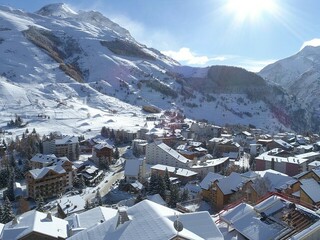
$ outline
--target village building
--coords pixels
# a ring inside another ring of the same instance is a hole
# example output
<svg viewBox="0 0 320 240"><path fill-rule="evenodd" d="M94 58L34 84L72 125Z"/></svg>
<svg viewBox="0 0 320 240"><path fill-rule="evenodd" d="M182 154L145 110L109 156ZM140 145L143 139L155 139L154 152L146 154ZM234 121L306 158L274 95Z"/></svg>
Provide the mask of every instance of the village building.
<svg viewBox="0 0 320 240"><path fill-rule="evenodd" d="M206 123L202 122L193 122L190 127L190 131L194 133L195 135L194 139L200 141L206 140L207 139L216 137L220 137L222 132L222 128L221 127Z"/></svg>
<svg viewBox="0 0 320 240"><path fill-rule="evenodd" d="M227 168L227 167L230 163L230 161L229 157L220 157L222 158L218 158L212 159L214 158L203 160L199 160L193 163L193 164L189 169L193 171L198 173L198 177L201 179L202 179L210 172L218 173L222 171Z"/></svg>
<svg viewBox="0 0 320 240"><path fill-rule="evenodd" d="M164 176L166 171L168 171L169 177L173 177L178 179L181 184L185 184L190 181L196 180L197 176L197 173L191 170L187 169L180 168L168 166L168 165L157 164L151 167L151 174L154 174L152 173L162 176Z"/></svg>
<svg viewBox="0 0 320 240"><path fill-rule="evenodd" d="M154 142L147 145L145 159L146 157L146 163L149 164L153 165L160 164L181 168L187 168L191 165L192 161L186 158L180 154L175 150L167 145L161 142Z"/></svg>
<svg viewBox="0 0 320 240"><path fill-rule="evenodd" d="M279 240L290 239L317 239L320 232L320 228L319 215L314 211L292 202L283 196L276 194L272 194L265 198L255 205L251 205L246 203L239 203L223 211L218 221L220 229L226 229L223 234L231 236L235 236L247 239L256 240L279 239Z"/></svg>
<svg viewBox="0 0 320 240"><path fill-rule="evenodd" d="M56 158L52 156L48 156L40 154L38 154L33 157L31 162L32 166L45 166L41 168L36 168L28 171L26 174L27 196L36 199L39 197L48 198L58 196L73 187L73 180L76 174L76 167L66 158Z"/></svg>
<svg viewBox="0 0 320 240"><path fill-rule="evenodd" d="M70 232L70 236L74 235L77 233L95 226L98 223L102 223L114 217L115 217L118 212L117 210L109 207L103 207L99 206L88 210L84 212L73 213L66 217L65 220L69 221Z"/></svg>
<svg viewBox="0 0 320 240"><path fill-rule="evenodd" d="M103 178L105 176L103 170L98 170L100 169L94 166L85 166L83 170L77 175L81 175L84 179L86 185L89 186L94 186L100 182Z"/></svg>
<svg viewBox="0 0 320 240"><path fill-rule="evenodd" d="M255 158L255 167L257 171L261 171L271 169L284 173L290 176L298 175L300 172L307 171L308 167L308 164L319 158L320 154L319 152L313 152L302 154L296 155L292 155L287 153L280 149L273 149L263 153Z"/></svg>
<svg viewBox="0 0 320 240"><path fill-rule="evenodd" d="M137 181L141 182L145 182L148 176L146 173L146 171L145 160L141 159L136 159L138 160L132 159L134 160L126 160L125 165L124 174L126 183L132 183Z"/></svg>
<svg viewBox="0 0 320 240"><path fill-rule="evenodd" d="M47 155L49 154L53 154L58 157L66 157L70 160L72 161L74 160L78 160L80 151L79 140L78 142L78 137L72 136L60 136L60 137L52 139L48 139L44 141L43 142L43 154Z"/></svg>
<svg viewBox="0 0 320 240"><path fill-rule="evenodd" d="M106 142L104 143L100 143L93 146L92 151L92 156L90 159L98 166L110 166L108 165L112 164L113 154L113 147L107 143Z"/></svg>
<svg viewBox="0 0 320 240"><path fill-rule="evenodd" d="M68 223L67 221L54 216L50 212L46 213L43 213L35 210L31 210L22 214L18 217L16 217L10 222L5 224L0 235L0 239L20 239L27 240L44 239L46 240L67 239L68 235Z"/></svg>
<svg viewBox="0 0 320 240"><path fill-rule="evenodd" d="M71 196L65 196L61 198L57 199L57 211L58 217L62 218L63 219L72 214L84 212L86 210L85 207L85 200L79 195L75 195Z"/></svg>
<svg viewBox="0 0 320 240"><path fill-rule="evenodd" d="M111 239L137 239L141 240L158 239L168 239L175 240L182 239L186 240L197 239L209 239L224 240L223 236L210 215L205 211L201 212L189 213L184 214L170 208L158 204L148 200L144 200L128 208L123 207L118 209L118 213L113 217L103 222L92 227L79 232L68 239L73 240L79 240L92 239L96 240Z"/></svg>
<svg viewBox="0 0 320 240"><path fill-rule="evenodd" d="M149 143L145 140L141 139L135 139L131 141L133 142L132 143L131 148L133 153L138 156L143 155L147 154L146 153L146 147L148 144Z"/></svg>

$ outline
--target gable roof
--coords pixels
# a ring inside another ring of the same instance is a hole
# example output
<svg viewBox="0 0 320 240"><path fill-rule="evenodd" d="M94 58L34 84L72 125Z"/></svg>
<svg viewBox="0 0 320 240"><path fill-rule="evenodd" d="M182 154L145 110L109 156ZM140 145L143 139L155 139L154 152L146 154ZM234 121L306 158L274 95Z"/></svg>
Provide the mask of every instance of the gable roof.
<svg viewBox="0 0 320 240"><path fill-rule="evenodd" d="M301 190L303 190L310 198L314 203L316 203L320 202L320 187L319 183L312 178L308 179L304 179L300 180L301 184L300 186Z"/></svg>
<svg viewBox="0 0 320 240"><path fill-rule="evenodd" d="M208 190L212 183L217 180L222 178L225 177L217 173L209 172L203 180L201 181L200 186L203 189Z"/></svg>
<svg viewBox="0 0 320 240"><path fill-rule="evenodd" d="M156 145L168 154L173 157L177 160L183 163L185 163L189 162L189 159L188 159L182 155L180 154L175 150L164 143L160 142L162 143L160 143Z"/></svg>
<svg viewBox="0 0 320 240"><path fill-rule="evenodd" d="M51 171L57 174L61 174L66 173L65 169L60 165L53 165L55 166L46 167L39 169L35 169L29 170L29 172L35 180L36 179L40 179L44 177Z"/></svg>
<svg viewBox="0 0 320 240"><path fill-rule="evenodd" d="M18 217L16 222L12 221L6 224L3 229L0 239L19 239L33 232L41 233L41 234L55 238L60 238L64 239L67 238L67 229L68 221L49 215L45 213L40 212L33 210L22 214L20 217Z"/></svg>
<svg viewBox="0 0 320 240"><path fill-rule="evenodd" d="M224 178L219 179L217 183L217 185L223 193L225 195L231 194L232 193L235 191L237 191L240 186L242 186L243 182L243 179L239 173L233 172L230 175Z"/></svg>
<svg viewBox="0 0 320 240"><path fill-rule="evenodd" d="M69 222L72 229L80 228L85 229L89 228L97 224L97 223L101 223L106 221L112 218L116 215L118 211L116 209L104 207L99 206L84 212L80 213L75 213L71 215L64 219Z"/></svg>
<svg viewBox="0 0 320 240"><path fill-rule="evenodd" d="M145 200L127 209L125 213L126 215L126 221L121 224L118 220L122 216L119 214L110 220L86 230L82 231L75 235L69 238L73 240L94 240L132 239L147 240L151 239L156 240L171 239L177 235L177 232L174 228L173 224L177 217L178 212L174 210L147 200ZM183 224L184 228L179 234L182 238L193 239L211 239L222 240L223 236L211 217L208 212L199 212L195 213L183 214L179 213L179 221Z"/></svg>
<svg viewBox="0 0 320 240"><path fill-rule="evenodd" d="M57 202L63 212L67 215L69 215L73 213L80 212L85 210L85 200L79 195L76 195L72 196L68 196L70 197L65 196L57 200Z"/></svg>

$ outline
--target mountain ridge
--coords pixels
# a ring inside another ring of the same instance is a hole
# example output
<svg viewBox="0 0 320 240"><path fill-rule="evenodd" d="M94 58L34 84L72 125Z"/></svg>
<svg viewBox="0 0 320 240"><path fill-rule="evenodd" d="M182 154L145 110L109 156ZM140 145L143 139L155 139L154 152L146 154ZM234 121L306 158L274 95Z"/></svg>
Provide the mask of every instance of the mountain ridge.
<svg viewBox="0 0 320 240"><path fill-rule="evenodd" d="M48 5L33 14L0 6L0 24L4 30L0 30L0 52L3 56L0 67L1 81L18 87L25 90L21 98L4 93L0 95L4 110L14 112L9 106L4 104L10 98L15 97L11 102L15 102L17 111L23 109L27 106L38 111L54 112L55 117L59 111L66 115L68 111L82 120L89 116L104 116L113 113L124 114L128 112L136 116L145 116L146 113L141 110L142 106L153 105L163 110L173 108L180 109L187 117L198 120L205 119L218 125L231 124L249 124L273 131L289 129L293 126L286 118L284 109L276 106L281 103L285 105L288 101L288 96L277 87L263 82L258 76L243 69L232 67L217 66L202 68L195 68L181 65L177 62L154 49L137 42L129 32L100 13L96 12L74 11L63 4ZM249 80L260 82L264 89L274 89L271 96L267 100L267 95L259 97L259 92L254 93L255 87L233 87L238 82L249 84ZM223 78L215 77L221 69ZM227 83L227 88L223 90L222 86ZM200 82L207 84L203 88Z"/></svg>

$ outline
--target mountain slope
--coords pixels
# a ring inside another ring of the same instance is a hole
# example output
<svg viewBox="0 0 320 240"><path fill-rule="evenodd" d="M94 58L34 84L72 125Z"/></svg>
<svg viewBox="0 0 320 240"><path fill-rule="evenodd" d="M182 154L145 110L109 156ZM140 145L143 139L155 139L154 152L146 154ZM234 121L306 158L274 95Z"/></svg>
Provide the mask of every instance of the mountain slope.
<svg viewBox="0 0 320 240"><path fill-rule="evenodd" d="M111 124L112 120L105 122L105 117L135 116L142 119L145 114L140 108L146 105L154 105L161 109L179 108L188 118L205 119L216 124L251 124L261 128L274 131L290 128L291 124L280 108L275 106L285 98L283 92L278 91L271 97L257 97L262 90L273 89L256 75L243 69L221 66L202 68L195 68L184 66L155 50L137 42L128 31L97 12L74 11L64 4L51 4L32 14L6 7L0 7L0 73L2 77L0 81L3 87L0 97L1 107L6 114L2 126L14 114L24 112L32 112L32 116L44 113L51 116L50 121L56 124L67 124L77 134L88 130L90 124ZM66 123L67 119L75 119L77 124ZM31 118L30 123L37 122L38 118ZM19 94L12 94L10 89L15 89ZM141 121L137 121L135 125L139 125ZM247 86L252 81L252 87Z"/></svg>
<svg viewBox="0 0 320 240"><path fill-rule="evenodd" d="M266 67L260 71L259 75L271 83L280 85L282 87L291 95L293 99L299 102L304 110L300 117L305 118L310 126L310 129L319 130L319 125L320 107L318 97L320 93L320 47L307 46L296 54L292 56L274 63Z"/></svg>

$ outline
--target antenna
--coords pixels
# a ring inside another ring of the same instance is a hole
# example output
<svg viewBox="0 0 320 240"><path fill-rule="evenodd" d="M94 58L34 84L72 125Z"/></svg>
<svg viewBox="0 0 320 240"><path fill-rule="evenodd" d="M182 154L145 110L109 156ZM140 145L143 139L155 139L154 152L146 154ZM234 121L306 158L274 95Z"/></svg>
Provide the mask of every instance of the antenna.
<svg viewBox="0 0 320 240"><path fill-rule="evenodd" d="M176 220L174 222L174 227L177 232L177 236L183 229L183 224L179 221L179 217L175 212L176 218Z"/></svg>

